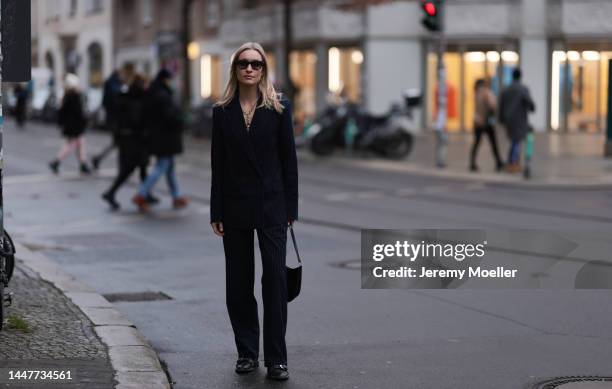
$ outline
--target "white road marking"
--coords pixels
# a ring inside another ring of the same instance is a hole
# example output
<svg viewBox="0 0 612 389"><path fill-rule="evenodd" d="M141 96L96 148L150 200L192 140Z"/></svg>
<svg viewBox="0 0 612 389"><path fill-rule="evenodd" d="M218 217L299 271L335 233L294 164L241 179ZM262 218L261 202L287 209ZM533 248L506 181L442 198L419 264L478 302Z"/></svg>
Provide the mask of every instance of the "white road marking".
<svg viewBox="0 0 612 389"><path fill-rule="evenodd" d="M451 187L443 185L439 186L435 186L425 187L422 191L422 193L427 194L432 194L447 193L451 191Z"/></svg>
<svg viewBox="0 0 612 389"><path fill-rule="evenodd" d="M403 188L396 190L395 193L398 196L402 197L406 197L414 195L418 192L417 191L415 188Z"/></svg>
<svg viewBox="0 0 612 389"><path fill-rule="evenodd" d="M332 202L340 201L344 201L348 200L352 197L352 193L332 193L334 194L329 194L325 196L325 200L328 201L334 201Z"/></svg>
<svg viewBox="0 0 612 389"><path fill-rule="evenodd" d="M385 196L384 192L380 191L363 191L365 192L361 192L357 193L357 197L360 199L374 199L379 198Z"/></svg>

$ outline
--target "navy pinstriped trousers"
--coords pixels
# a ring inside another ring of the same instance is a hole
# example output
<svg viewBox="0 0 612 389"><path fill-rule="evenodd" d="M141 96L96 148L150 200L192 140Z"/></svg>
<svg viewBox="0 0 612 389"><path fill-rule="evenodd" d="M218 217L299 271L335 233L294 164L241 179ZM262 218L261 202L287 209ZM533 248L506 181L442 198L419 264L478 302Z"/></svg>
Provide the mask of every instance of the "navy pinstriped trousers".
<svg viewBox="0 0 612 389"><path fill-rule="evenodd" d="M225 228L223 240L226 262L226 302L234 334L239 358L252 358L257 360L259 355L259 326L257 302L254 295L255 262L254 257L254 230ZM286 248L287 234L287 225L256 229L262 260L263 273L262 280L262 290L264 318L263 325L265 365L287 364L287 356L285 339L287 316Z"/></svg>

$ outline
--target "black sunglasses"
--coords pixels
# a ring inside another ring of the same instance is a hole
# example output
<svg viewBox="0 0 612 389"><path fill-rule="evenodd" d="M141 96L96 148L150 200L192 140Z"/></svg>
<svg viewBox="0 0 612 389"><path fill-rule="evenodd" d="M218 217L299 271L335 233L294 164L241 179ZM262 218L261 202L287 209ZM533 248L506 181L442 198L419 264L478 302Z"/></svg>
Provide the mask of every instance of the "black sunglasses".
<svg viewBox="0 0 612 389"><path fill-rule="evenodd" d="M266 64L262 61L256 60L252 61L248 61L244 59L236 61L236 65L237 65L239 69L243 70L247 69L250 64L253 70L261 70L265 65Z"/></svg>

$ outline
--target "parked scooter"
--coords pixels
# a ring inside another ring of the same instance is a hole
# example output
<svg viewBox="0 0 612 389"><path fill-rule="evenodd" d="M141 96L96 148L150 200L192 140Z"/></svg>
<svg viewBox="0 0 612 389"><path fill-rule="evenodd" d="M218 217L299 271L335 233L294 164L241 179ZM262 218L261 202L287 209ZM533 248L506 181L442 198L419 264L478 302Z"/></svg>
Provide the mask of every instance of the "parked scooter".
<svg viewBox="0 0 612 389"><path fill-rule="evenodd" d="M413 147L414 137L420 133L418 126L413 123L413 109L420 104L421 97L419 90L408 90L403 93L404 105L394 104L387 114L381 116L371 115L358 105L346 102L337 106L329 106L306 131L306 135L298 140L298 144L308 144L312 152L320 156L328 156L337 148L343 148L351 152L359 152L363 154L370 152L391 159L402 159L409 155Z"/></svg>

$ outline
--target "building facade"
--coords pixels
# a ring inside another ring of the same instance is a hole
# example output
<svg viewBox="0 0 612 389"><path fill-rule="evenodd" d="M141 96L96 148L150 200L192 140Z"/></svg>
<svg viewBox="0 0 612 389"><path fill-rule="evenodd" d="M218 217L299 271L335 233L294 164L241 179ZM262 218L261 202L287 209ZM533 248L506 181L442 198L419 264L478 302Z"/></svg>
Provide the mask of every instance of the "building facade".
<svg viewBox="0 0 612 389"><path fill-rule="evenodd" d="M297 91L295 110L298 122L313 116L325 106L330 94L342 94L351 100L358 102L363 101L364 76L363 71L363 40L365 15L361 7L342 7L347 1L311 1L293 1L292 20L293 48L289 58L290 77ZM192 80L195 86L191 91L194 99L209 98L214 99L220 96L228 76L227 72L231 53L241 44L248 41L256 41L262 44L268 56L270 73L274 83L280 88L284 77L284 52L283 7L280 1L230 1L200 0L194 5L193 16L201 23L194 23L193 38L195 46L191 63Z"/></svg>
<svg viewBox="0 0 612 389"><path fill-rule="evenodd" d="M478 78L489 78L496 93L509 83L513 68L520 67L538 108L530 119L537 130L598 132L603 130L606 115L608 62L612 57L609 20L612 15L612 2L603 0L447 0L445 14L449 48L444 55L447 71L449 111L448 131L471 131L473 116L473 85ZM290 57L291 78L298 88L298 102L303 115L313 115L325 105L329 93L342 93L350 99L363 103L373 113L384 113L393 102L399 101L402 91L409 88L420 88L426 98L421 116L423 126L430 127L435 112L436 68L436 39L422 27L420 1L389 1L363 7L347 5L348 1L294 1L293 12L294 49ZM282 4L270 1L232 1L198 0L192 12L199 28L193 34L197 47L191 65L194 99L218 96L227 77L226 72L230 54L241 42L253 40L261 42L270 55L275 79L282 80Z"/></svg>
<svg viewBox="0 0 612 389"><path fill-rule="evenodd" d="M111 73L113 62L112 29L111 19L112 15L111 1L101 0L33 0L36 18L33 23L37 36L34 57L38 66L50 69L53 75L53 84L56 94L60 96L63 92L63 77L69 72L77 74L80 78L83 89L87 95L88 108L94 112L101 102L103 82L106 76Z"/></svg>
<svg viewBox="0 0 612 389"><path fill-rule="evenodd" d="M138 71L152 78L160 67L165 67L177 73L182 72L180 57L181 9L182 0L165 1L155 0L113 0L114 13L113 22L113 42L115 49L115 67L120 68L127 64L131 65Z"/></svg>
<svg viewBox="0 0 612 389"><path fill-rule="evenodd" d="M520 67L538 108L530 119L536 130L600 132L604 129L607 112L609 61L612 57L611 25L612 3L608 0L446 0L445 18L449 45L443 57L447 68L449 131L471 131L473 116L473 85L478 78L489 78L496 94L510 82L512 69ZM185 70L181 60L182 7L185 0L36 0L37 54L38 65L53 68L58 81L66 71L76 71L87 87L97 88L112 69L129 63L151 77L163 65L179 74L188 70L191 80L190 94L193 105L219 97L227 80L230 55L244 41L256 41L262 44L270 58L269 70L276 85L282 87L284 60L283 2L271 0L192 0L189 12L190 27L189 64ZM401 101L401 92L410 88L421 89L425 98L420 115L423 127L430 127L435 112L437 39L422 27L420 1L302 0L292 2L292 20L293 48L289 58L290 77L297 88L296 112L299 121L314 116L326 105L330 96L339 95L363 104L371 112L381 114L393 103Z"/></svg>

